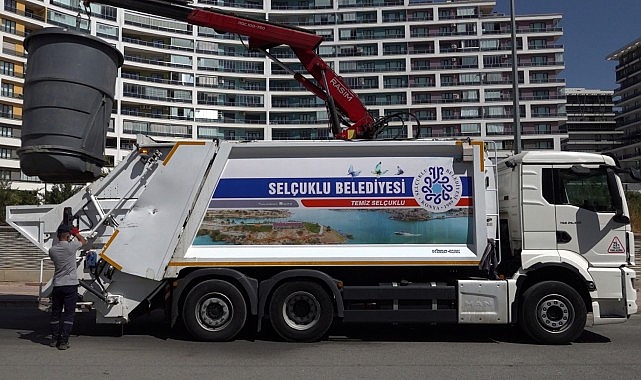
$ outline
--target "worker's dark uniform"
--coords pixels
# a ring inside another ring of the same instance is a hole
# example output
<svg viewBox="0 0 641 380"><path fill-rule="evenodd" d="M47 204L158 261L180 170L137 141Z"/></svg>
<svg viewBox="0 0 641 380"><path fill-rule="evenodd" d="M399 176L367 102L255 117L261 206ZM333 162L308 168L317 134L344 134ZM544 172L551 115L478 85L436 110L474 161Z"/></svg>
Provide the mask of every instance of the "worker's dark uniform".
<svg viewBox="0 0 641 380"><path fill-rule="evenodd" d="M57 241L49 250L49 256L53 262L55 269L53 277L52 304L52 311L50 321L50 326L53 342L57 342L57 345L68 344L68 340L73 326L77 297L78 286L76 258L76 251L83 246L78 240L72 241Z"/></svg>

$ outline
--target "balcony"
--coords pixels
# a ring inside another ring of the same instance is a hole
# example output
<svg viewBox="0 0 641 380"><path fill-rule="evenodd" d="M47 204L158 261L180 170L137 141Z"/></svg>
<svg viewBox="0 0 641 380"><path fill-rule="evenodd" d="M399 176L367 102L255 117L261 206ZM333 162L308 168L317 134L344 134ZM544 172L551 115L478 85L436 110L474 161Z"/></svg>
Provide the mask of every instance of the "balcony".
<svg viewBox="0 0 641 380"><path fill-rule="evenodd" d="M192 138L192 126L176 125L170 125L164 124L143 122L130 120L123 120L123 132L129 134L144 134L156 136L187 138Z"/></svg>
<svg viewBox="0 0 641 380"><path fill-rule="evenodd" d="M394 6L403 5L405 0L360 0L362 1L357 0L353 3L349 3L344 0L339 0L338 9L347 8L359 7L357 8L366 7Z"/></svg>
<svg viewBox="0 0 641 380"><path fill-rule="evenodd" d="M191 99L176 98L164 96L142 94L137 92L129 91L124 91L122 96L133 98L150 100L166 102L177 103L182 103L191 104Z"/></svg>
<svg viewBox="0 0 641 380"><path fill-rule="evenodd" d="M147 82L164 84L180 86L193 86L193 83L186 83L182 81L171 80L152 76L148 76L135 74L124 72L121 73L121 78Z"/></svg>
<svg viewBox="0 0 641 380"><path fill-rule="evenodd" d="M249 1L227 0L200 0L199 3L217 6L221 6L237 8L256 9L262 9L262 2L255 1Z"/></svg>
<svg viewBox="0 0 641 380"><path fill-rule="evenodd" d="M0 118L5 119L14 120L19 121L17 120L22 120L21 116L17 115L16 115L12 112L4 112L0 111Z"/></svg>
<svg viewBox="0 0 641 380"><path fill-rule="evenodd" d="M224 99L210 100L198 99L198 105L213 105L235 107L241 107L260 108L264 107L264 102L252 101L247 101Z"/></svg>
<svg viewBox="0 0 641 380"><path fill-rule="evenodd" d="M408 50L408 54L432 54L436 51L435 50L434 48L413 48L415 49L410 49Z"/></svg>
<svg viewBox="0 0 641 380"><path fill-rule="evenodd" d="M181 120L192 121L194 120L193 116L181 116L164 113L151 112L147 112L141 111L134 109L127 109L123 108L121 111L121 114L127 116L131 116L148 118L170 120Z"/></svg>
<svg viewBox="0 0 641 380"><path fill-rule="evenodd" d="M332 4L320 5L316 5L313 0L306 2L300 2L296 1L288 2L278 1L274 1L270 7L274 10L297 10L320 9L330 9L334 6Z"/></svg>
<svg viewBox="0 0 641 380"><path fill-rule="evenodd" d="M12 47L3 47L2 49L2 53L16 57L23 58L25 58L27 55L26 51L20 51Z"/></svg>
<svg viewBox="0 0 641 380"><path fill-rule="evenodd" d="M193 51L193 47L186 47L167 44L163 42L156 41L152 42L153 41L147 41L140 39L136 38L132 38L123 36L122 39L123 42L137 45L142 46L155 48L162 49L172 50L187 51Z"/></svg>
<svg viewBox="0 0 641 380"><path fill-rule="evenodd" d="M174 63L156 58L147 58L139 56L125 55L125 60L128 61L146 64L158 66L170 67L181 68L186 68L191 69L192 65L190 64Z"/></svg>
<svg viewBox="0 0 641 380"><path fill-rule="evenodd" d="M7 11L17 15L41 22L45 22L45 17L43 12L43 15L39 15L30 10L22 11L24 10L18 10L17 8L10 5L6 2L4 7L5 11Z"/></svg>
<svg viewBox="0 0 641 380"><path fill-rule="evenodd" d="M552 44L540 45L530 44L529 46L528 44L528 49L533 50L553 49L562 49L564 45L560 44Z"/></svg>
<svg viewBox="0 0 641 380"><path fill-rule="evenodd" d="M171 33L188 35L192 35L192 25L185 25L184 29L177 27L173 27L161 25L153 24L154 21L151 17L141 16L125 13L125 25L143 28L153 30L157 30ZM177 22L176 22L172 22L175 24L181 24ZM183 25L176 25L181 26Z"/></svg>

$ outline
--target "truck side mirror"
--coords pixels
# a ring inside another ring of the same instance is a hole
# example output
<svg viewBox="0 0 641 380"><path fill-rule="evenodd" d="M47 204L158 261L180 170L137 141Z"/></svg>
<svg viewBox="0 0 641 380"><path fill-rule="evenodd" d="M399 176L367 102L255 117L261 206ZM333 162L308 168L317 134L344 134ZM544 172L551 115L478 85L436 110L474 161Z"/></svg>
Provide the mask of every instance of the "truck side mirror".
<svg viewBox="0 0 641 380"><path fill-rule="evenodd" d="M616 210L616 212L613 218L614 221L618 223L625 224L630 224L630 218L622 213L620 210Z"/></svg>
<svg viewBox="0 0 641 380"><path fill-rule="evenodd" d="M607 172L607 182L609 191L611 195L613 204L615 211L615 215L613 219L616 222L624 224L629 224L630 220L629 216L623 214L623 199L618 187L616 179L616 175L614 170L608 167Z"/></svg>

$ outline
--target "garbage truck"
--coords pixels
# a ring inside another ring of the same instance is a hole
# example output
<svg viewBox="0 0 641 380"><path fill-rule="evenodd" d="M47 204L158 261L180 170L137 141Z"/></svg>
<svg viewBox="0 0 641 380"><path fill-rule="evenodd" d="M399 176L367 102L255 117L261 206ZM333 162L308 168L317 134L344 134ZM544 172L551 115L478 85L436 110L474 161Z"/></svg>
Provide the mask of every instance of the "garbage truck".
<svg viewBox="0 0 641 380"><path fill-rule="evenodd" d="M312 51L319 41L314 40L300 57L314 61L307 69L316 81L294 74L309 89L327 102L334 141L159 141L139 135L135 149L106 175L98 175L78 193L59 205L8 206L7 222L46 253L62 220L79 228L90 242L78 255L79 290L83 303L96 310L96 322L122 324L154 308L163 308L173 325L180 322L196 340L228 341L244 330L260 331L267 322L283 340L302 342L321 340L335 323L430 323L519 325L530 338L542 344L564 344L574 341L584 330L590 313L594 325L624 322L637 311L632 230L618 163L609 156L579 152L528 151L500 160L486 142L469 140L374 139L389 120L363 113L357 96ZM55 103L43 108L47 96L27 91L30 78L39 76L26 72L23 155L33 173L62 181L85 180L96 172L97 160L77 154L56 136L55 144L45 139L30 140L30 113L49 108L76 116L84 113ZM194 16L187 5L158 1L103 0L129 9L140 4L174 12L166 17ZM261 33L277 26L210 9L192 11L223 16ZM86 111L87 125L96 124L96 112ZM97 99L113 96L106 92L95 91ZM265 36L255 44L273 46ZM82 132L73 141L95 135ZM41 71L36 61L27 70ZM92 36L85 46L96 47ZM90 172L81 170L88 159ZM109 59L118 65L117 53ZM55 30L55 40L65 42Z"/></svg>
<svg viewBox="0 0 641 380"><path fill-rule="evenodd" d="M519 324L534 340L544 343L568 343L582 334L589 311L595 324L622 322L637 311L632 248L634 244L623 190L613 158L595 154L560 152L525 152L494 165L485 152L483 143L460 141L326 141L274 142L186 141L159 143L140 138L139 147L105 177L97 180L60 205L8 207L7 221L45 252L52 243L57 227L65 215L89 237L92 246L78 256L82 299L97 310L97 322L124 323L153 306L166 308L173 324L180 319L196 339L217 341L233 339L250 320L257 320L256 329L267 319L284 340L310 341L322 338L334 322L460 323ZM97 256L86 265L92 249Z"/></svg>

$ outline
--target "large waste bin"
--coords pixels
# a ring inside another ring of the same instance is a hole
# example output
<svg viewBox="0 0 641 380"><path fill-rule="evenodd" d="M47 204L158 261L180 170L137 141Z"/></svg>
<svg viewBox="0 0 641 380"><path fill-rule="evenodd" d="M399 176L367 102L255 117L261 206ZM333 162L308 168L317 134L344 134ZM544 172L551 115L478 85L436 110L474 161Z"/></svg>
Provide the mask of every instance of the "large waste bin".
<svg viewBox="0 0 641 380"><path fill-rule="evenodd" d="M18 151L22 171L29 176L37 176L43 181L51 183L80 183L92 181L99 177L105 164L104 153L106 135L114 100L115 82L118 68L123 64L123 56L116 48L97 37L60 28L45 28L29 35L23 42L28 54L24 91L22 137L22 146Z"/></svg>

